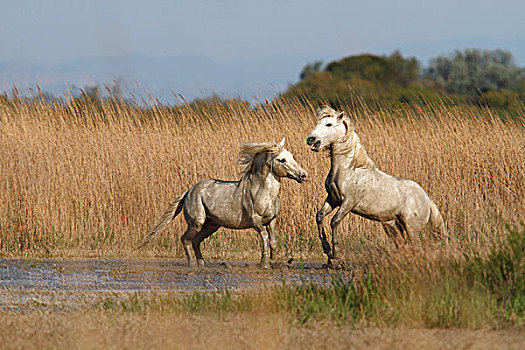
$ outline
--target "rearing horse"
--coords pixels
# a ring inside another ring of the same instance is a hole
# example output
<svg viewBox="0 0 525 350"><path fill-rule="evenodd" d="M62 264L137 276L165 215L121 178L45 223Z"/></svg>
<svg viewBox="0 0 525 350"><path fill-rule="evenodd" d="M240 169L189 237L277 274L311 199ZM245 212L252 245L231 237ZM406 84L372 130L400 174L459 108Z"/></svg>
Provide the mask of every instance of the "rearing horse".
<svg viewBox="0 0 525 350"><path fill-rule="evenodd" d="M307 139L307 143L315 153L324 149L328 149L331 161L331 167L325 182L325 188L328 195L322 207L316 214L316 221L324 253L328 256L328 266L337 267L339 254L337 228L342 219L350 212L381 223L388 236L392 238L398 247L401 237L406 238L405 234L411 236L417 233L428 223L432 226L434 234L446 237L443 219L436 205L416 182L389 175L377 169L373 161L369 158L356 133L352 121L344 112L338 112L326 106L318 110L319 122ZM328 242L323 226L323 218L339 206L339 209L331 220L332 248Z"/></svg>
<svg viewBox="0 0 525 350"><path fill-rule="evenodd" d="M300 183L307 180L307 173L295 160L292 154L284 148L284 137L279 144L272 142L246 144L242 145L240 153L240 160L245 169L242 178L238 181L226 181L214 179L209 179L200 181L172 202L139 248L145 245L153 237L166 227L182 210L188 226L186 231L180 238L186 254L189 266L205 266L200 247L201 242L222 227L233 229L254 228L260 235L262 242L262 255L260 264L264 269L269 267L269 259L276 249L277 241L275 235L275 219L280 212L281 204L279 197L281 178L286 177L293 179ZM268 238L270 242L270 254L268 250Z"/></svg>

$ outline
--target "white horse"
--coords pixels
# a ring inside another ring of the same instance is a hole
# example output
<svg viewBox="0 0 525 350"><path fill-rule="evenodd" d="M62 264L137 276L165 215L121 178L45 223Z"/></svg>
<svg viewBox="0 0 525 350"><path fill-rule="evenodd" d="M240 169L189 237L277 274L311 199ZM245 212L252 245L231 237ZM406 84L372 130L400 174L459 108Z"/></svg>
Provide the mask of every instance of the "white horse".
<svg viewBox="0 0 525 350"><path fill-rule="evenodd" d="M241 229L254 228L260 235L262 242L262 248L261 267L266 268L270 266L269 259L273 258L277 243L275 235L275 219L279 214L281 206L279 195L281 178L286 177L293 179L300 183L307 181L307 173L294 159L293 155L284 148L284 137L279 144L272 142L245 144L241 146L240 157L241 164L245 166L244 173L240 181L226 181L214 179L202 180L172 202L139 248L145 245L153 237L162 230L182 211L188 226L186 232L182 235L181 240L186 253L189 266L205 266L200 247L201 242L222 227L233 229ZM268 239L270 239L270 255L268 251Z"/></svg>
<svg viewBox="0 0 525 350"><path fill-rule="evenodd" d="M342 219L350 212L381 223L388 236L394 239L396 246L400 243L400 236L406 239L405 234L411 237L422 229L429 222L435 235L439 234L442 238L446 238L443 219L436 205L416 182L389 175L377 169L373 161L369 158L356 133L352 121L344 112L337 112L331 108L326 106L318 110L319 121L317 125L307 138L307 143L315 153L326 148L329 152L331 163L331 168L325 182L325 188L328 195L322 207L315 216L324 253L328 256L328 265L335 268L338 263L338 243L337 228ZM339 206L339 209L331 220L332 248L328 242L323 227L323 218Z"/></svg>

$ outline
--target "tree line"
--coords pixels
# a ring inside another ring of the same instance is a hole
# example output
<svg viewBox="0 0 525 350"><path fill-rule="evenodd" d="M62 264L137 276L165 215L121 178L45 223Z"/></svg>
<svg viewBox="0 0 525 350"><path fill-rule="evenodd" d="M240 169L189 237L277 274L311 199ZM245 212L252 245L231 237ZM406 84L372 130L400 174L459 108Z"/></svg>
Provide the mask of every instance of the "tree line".
<svg viewBox="0 0 525 350"><path fill-rule="evenodd" d="M300 73L300 82L291 86L280 97L297 97L304 98L313 103L322 103L337 104L351 99L369 104L394 104L439 101L443 102L488 105L495 107L505 107L525 102L525 69L516 65L512 53L502 50L463 49L455 51L451 54L438 56L430 60L428 67L423 68L415 57L403 57L399 51L395 51L391 54L382 56L367 54L352 56L326 64L320 61L307 64Z"/></svg>

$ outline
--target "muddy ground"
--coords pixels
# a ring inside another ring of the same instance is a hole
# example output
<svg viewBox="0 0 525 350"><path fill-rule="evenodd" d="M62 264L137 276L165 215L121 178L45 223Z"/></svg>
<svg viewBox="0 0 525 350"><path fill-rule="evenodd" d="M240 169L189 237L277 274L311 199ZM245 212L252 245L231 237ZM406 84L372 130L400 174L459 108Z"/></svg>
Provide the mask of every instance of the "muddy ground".
<svg viewBox="0 0 525 350"><path fill-rule="evenodd" d="M59 307L69 307L82 306L101 299L104 295L123 296L139 292L174 292L183 293L197 291L208 291L227 290L231 292L240 292L258 289L282 283L312 282L327 285L334 277L349 278L352 274L351 270L340 271L336 273L327 270L320 261L307 263L293 262L289 264L277 263L269 270L260 269L255 262L230 262L208 261L206 268L189 269L184 261L165 260L89 259L78 260L32 259L0 259L0 308L4 309Z"/></svg>
<svg viewBox="0 0 525 350"><path fill-rule="evenodd" d="M48 259L0 259L0 349L7 348L49 349L56 348L89 349L136 348L161 349L170 348L195 349L390 349L525 349L525 333L523 329L427 329L373 328L355 329L351 326L335 327L329 323L319 322L306 326L298 326L283 314L262 313L252 314L201 315L168 313L114 313L88 307L99 303L104 296L110 295L114 298L126 298L137 292L167 292L186 293L196 291L228 290L232 292L243 292L260 289L282 283L292 284L306 281L321 284L328 284L335 278L351 279L359 267L346 264L346 269L335 273L324 268L322 262L278 264L268 271L258 268L256 262L231 262L209 261L206 268L196 269L187 268L184 261L163 260L89 259L62 260Z"/></svg>

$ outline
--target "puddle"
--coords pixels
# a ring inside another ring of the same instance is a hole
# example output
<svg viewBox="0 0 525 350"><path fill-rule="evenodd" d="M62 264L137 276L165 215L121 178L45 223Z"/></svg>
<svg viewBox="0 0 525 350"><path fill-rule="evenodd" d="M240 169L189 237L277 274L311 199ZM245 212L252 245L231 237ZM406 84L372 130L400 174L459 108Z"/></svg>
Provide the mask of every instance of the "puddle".
<svg viewBox="0 0 525 350"><path fill-rule="evenodd" d="M282 283L290 284L294 283L311 282L322 284L330 284L335 274L322 268L322 262L295 263L291 266L277 265L269 270L258 269L255 262L234 262L226 264L216 261L207 261L207 267L199 269L186 268L186 261L166 260L90 259L79 260L31 259L0 259L0 308L7 309L73 306L93 302L108 294L116 295L143 292L171 292L182 293L196 291L214 291L227 289L232 292L248 291ZM337 275L343 278L350 278L348 272L339 272Z"/></svg>

